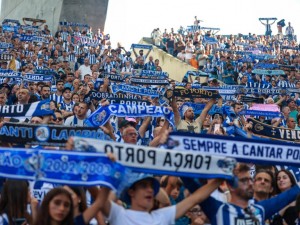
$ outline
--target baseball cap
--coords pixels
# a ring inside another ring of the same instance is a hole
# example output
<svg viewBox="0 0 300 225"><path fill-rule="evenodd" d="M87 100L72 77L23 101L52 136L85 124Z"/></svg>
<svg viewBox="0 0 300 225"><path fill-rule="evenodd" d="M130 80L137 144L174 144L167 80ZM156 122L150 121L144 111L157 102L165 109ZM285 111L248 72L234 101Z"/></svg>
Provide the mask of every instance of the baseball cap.
<svg viewBox="0 0 300 225"><path fill-rule="evenodd" d="M125 119L120 123L119 128L119 129L123 127L124 127L129 124L133 126L134 127L136 126L136 122L135 119L131 118L127 118Z"/></svg>
<svg viewBox="0 0 300 225"><path fill-rule="evenodd" d="M160 185L159 181L154 178L153 175L149 174L141 173L137 173L131 172L131 173L127 175L126 183L123 188L120 195L120 200L126 203L126 204L130 204L131 200L130 195L129 197L128 190L130 189L136 184L141 181L145 180L149 180L152 181L154 196L156 196L159 191L160 187Z"/></svg>

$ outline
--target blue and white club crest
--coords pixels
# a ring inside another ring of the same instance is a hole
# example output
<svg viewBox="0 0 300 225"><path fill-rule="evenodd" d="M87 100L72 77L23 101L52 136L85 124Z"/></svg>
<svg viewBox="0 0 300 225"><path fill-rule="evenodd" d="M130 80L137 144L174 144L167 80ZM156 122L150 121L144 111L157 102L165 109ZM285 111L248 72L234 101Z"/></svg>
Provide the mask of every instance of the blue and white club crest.
<svg viewBox="0 0 300 225"><path fill-rule="evenodd" d="M217 164L219 168L220 168L226 173L232 173L233 169L234 169L237 162L236 161L234 158L225 158L222 160L218 160Z"/></svg>
<svg viewBox="0 0 300 225"><path fill-rule="evenodd" d="M35 131L35 136L37 140L43 142L48 140L50 135L50 132L48 127L41 126L43 127L38 127Z"/></svg>
<svg viewBox="0 0 300 225"><path fill-rule="evenodd" d="M101 123L105 122L107 116L107 112L105 111L103 111L99 113L94 117L93 118L93 122L97 123L98 124L103 124Z"/></svg>

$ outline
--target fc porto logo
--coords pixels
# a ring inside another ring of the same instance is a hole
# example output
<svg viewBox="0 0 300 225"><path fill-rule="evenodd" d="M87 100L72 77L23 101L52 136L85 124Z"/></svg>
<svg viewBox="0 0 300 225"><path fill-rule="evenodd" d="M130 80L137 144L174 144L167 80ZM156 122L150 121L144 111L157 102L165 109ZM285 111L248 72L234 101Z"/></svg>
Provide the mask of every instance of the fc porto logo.
<svg viewBox="0 0 300 225"><path fill-rule="evenodd" d="M107 118L107 112L105 111L103 111L93 117L92 119L93 123L98 124L102 124Z"/></svg>
<svg viewBox="0 0 300 225"><path fill-rule="evenodd" d="M49 128L44 126L40 126L42 127L38 127L35 131L35 136L38 141L43 142L47 141L48 140L50 135Z"/></svg>
<svg viewBox="0 0 300 225"><path fill-rule="evenodd" d="M41 105L41 110L50 110L50 103L46 103L44 104Z"/></svg>
<svg viewBox="0 0 300 225"><path fill-rule="evenodd" d="M217 163L218 167L224 171L226 173L232 173L233 169L234 169L237 162L236 161L234 158L224 158L223 160L221 159L217 161Z"/></svg>

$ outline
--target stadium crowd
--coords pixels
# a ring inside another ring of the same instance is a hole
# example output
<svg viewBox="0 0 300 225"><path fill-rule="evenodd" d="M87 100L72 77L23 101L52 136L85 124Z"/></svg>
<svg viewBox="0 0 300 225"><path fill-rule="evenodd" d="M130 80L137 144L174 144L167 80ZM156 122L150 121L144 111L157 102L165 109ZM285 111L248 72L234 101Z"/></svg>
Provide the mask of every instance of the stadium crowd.
<svg viewBox="0 0 300 225"><path fill-rule="evenodd" d="M3 127L10 125L16 127L26 124L30 126L47 125L56 129L69 127L84 128L87 120L99 109L118 103L125 105L136 104L151 106L163 106L174 114L174 120L167 117L148 114L144 115L128 116L123 111L123 116L112 116L99 128L111 141L156 148L168 148L170 132L175 131L197 134L204 134L237 138L247 138L251 143L255 140L277 140L296 143L300 139L296 131L300 129L300 63L299 46L289 24L285 35L266 36L253 34L245 35L217 35L211 30L202 30L196 17L194 24L190 28L160 32L159 27L152 32L153 44L196 69L183 74L180 82L167 77L162 64L151 55L151 47L143 45L133 45L131 51L126 50L119 42L117 48L113 48L109 35L99 29L95 32L85 24L61 22L57 32L53 35L43 20L24 19L25 26L14 20L4 20L0 29L0 54L1 64L0 75L1 147L26 148L60 150L73 150L75 145L71 137L66 146L55 144L30 143L27 136L22 140L7 141ZM299 224L300 203L299 173L299 168L249 163L238 163L233 171L235 181L218 178L201 180L170 175L156 176L133 172L120 196L116 196L108 187L88 187L56 184L48 182L1 178L2 188L0 200L0 225L48 224L53 225L88 224L185 224L197 225L210 224L214 225L287 224ZM21 117L14 113L13 106L32 105L47 100L54 115L25 115ZM283 130L290 135L271 135L259 133L254 128L255 124L268 126L270 130ZM161 94L156 96L147 94L150 90ZM122 85L127 88L114 91ZM5 161L0 156L0 165Z"/></svg>

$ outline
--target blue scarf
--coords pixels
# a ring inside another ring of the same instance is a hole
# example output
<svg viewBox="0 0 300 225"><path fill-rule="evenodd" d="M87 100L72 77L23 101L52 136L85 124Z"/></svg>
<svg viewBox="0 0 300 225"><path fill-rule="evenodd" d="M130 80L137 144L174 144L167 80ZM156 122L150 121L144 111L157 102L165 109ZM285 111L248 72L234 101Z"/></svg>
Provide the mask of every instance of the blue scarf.
<svg viewBox="0 0 300 225"><path fill-rule="evenodd" d="M156 90L152 90L148 88L143 88L135 86L128 85L124 84L119 84L121 85L113 85L112 88L113 93L116 93L120 91L122 92L126 92L139 95L145 96L158 97L159 95Z"/></svg>
<svg viewBox="0 0 300 225"><path fill-rule="evenodd" d="M91 186L102 185L110 188L115 191L116 191L124 176L125 168L118 163L112 162L106 155L99 153L84 152L64 151L42 150L24 149L20 149L0 148L0 176L8 178L16 179L35 180L44 182L71 185Z"/></svg>
<svg viewBox="0 0 300 225"><path fill-rule="evenodd" d="M154 47L152 45L148 45L138 44L132 44L131 47L133 49L138 48L142 49L146 49L150 50Z"/></svg>
<svg viewBox="0 0 300 225"><path fill-rule="evenodd" d="M79 23L71 22L61 21L58 23L62 26L73 26L84 27L88 28L90 26L87 24Z"/></svg>
<svg viewBox="0 0 300 225"><path fill-rule="evenodd" d="M283 75L285 74L283 70L270 70L258 69L254 69L253 71L252 69L252 73L262 75L272 75L270 76L277 75Z"/></svg>
<svg viewBox="0 0 300 225"><path fill-rule="evenodd" d="M0 49L14 48L13 47L13 45L11 43L1 42L0 43Z"/></svg>
<svg viewBox="0 0 300 225"><path fill-rule="evenodd" d="M94 112L85 120L85 124L88 126L96 127L104 125L109 119L112 115L114 115L118 117L143 117L147 116L158 117L165 117L170 123L174 128L174 113L167 108L166 107L156 106L133 105L112 104L107 106L98 108L98 109Z"/></svg>
<svg viewBox="0 0 300 225"><path fill-rule="evenodd" d="M167 72L159 71L146 70L142 70L140 74L140 76L156 77L160 77L165 78L169 76Z"/></svg>
<svg viewBox="0 0 300 225"><path fill-rule="evenodd" d="M277 117L281 117L281 113L279 112L268 111L252 110L244 110L240 112L239 115L243 115L258 116L263 116L275 118Z"/></svg>
<svg viewBox="0 0 300 225"><path fill-rule="evenodd" d="M54 111L50 109L50 100L43 100L45 101L41 101L30 103L32 104L18 105L8 105L0 106L0 117L25 117L42 116L51 115L55 117Z"/></svg>
<svg viewBox="0 0 300 225"><path fill-rule="evenodd" d="M100 142L90 138L82 138L74 137L75 149L80 151L88 145L98 152L105 153L113 153L118 161L123 165L135 172L149 173L162 175L184 176L202 178L206 178L221 177L227 179L232 179L232 171L235 164L235 160L231 158L217 157L200 153L182 152L175 150L160 149L156 148L122 143L103 141Z"/></svg>
<svg viewBox="0 0 300 225"><path fill-rule="evenodd" d="M130 82L134 84L147 85L169 85L169 81L166 79L160 79L144 78L132 78L131 77Z"/></svg>

